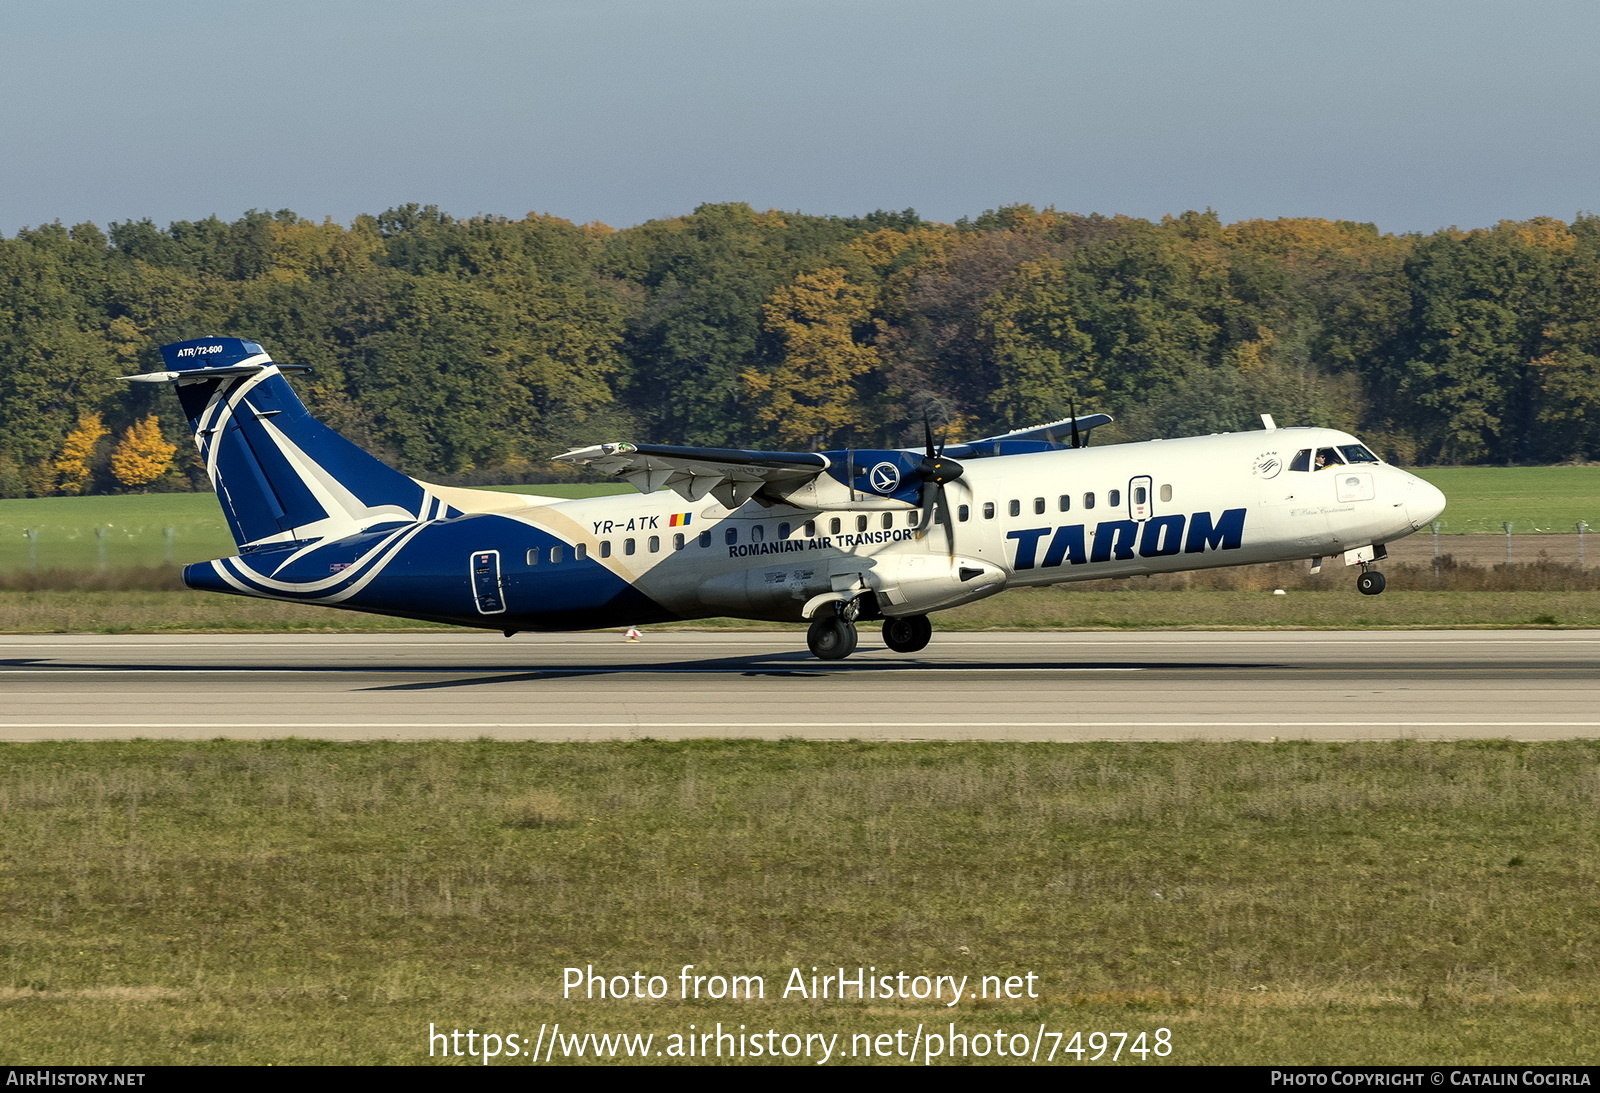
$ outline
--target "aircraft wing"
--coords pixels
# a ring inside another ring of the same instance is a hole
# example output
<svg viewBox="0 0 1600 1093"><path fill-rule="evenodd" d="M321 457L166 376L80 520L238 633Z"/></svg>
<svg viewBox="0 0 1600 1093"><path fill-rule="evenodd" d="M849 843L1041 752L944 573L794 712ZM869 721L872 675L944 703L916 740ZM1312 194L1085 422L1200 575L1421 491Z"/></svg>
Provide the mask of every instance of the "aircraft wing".
<svg viewBox="0 0 1600 1093"><path fill-rule="evenodd" d="M1068 441L1071 436L1074 418L1067 419L995 436L987 437L964 443L974 447L1008 441L1038 441L1056 443ZM1080 435L1086 435L1090 430L1111 423L1113 419L1109 414L1098 413L1076 417L1076 424Z"/></svg>
<svg viewBox="0 0 1600 1093"><path fill-rule="evenodd" d="M710 494L730 510L737 508L762 488L771 484L796 485L819 475L830 466L830 459L820 454L619 443L577 449L555 457L559 461L587 465L604 474L625 478L644 494L669 488L692 503Z"/></svg>

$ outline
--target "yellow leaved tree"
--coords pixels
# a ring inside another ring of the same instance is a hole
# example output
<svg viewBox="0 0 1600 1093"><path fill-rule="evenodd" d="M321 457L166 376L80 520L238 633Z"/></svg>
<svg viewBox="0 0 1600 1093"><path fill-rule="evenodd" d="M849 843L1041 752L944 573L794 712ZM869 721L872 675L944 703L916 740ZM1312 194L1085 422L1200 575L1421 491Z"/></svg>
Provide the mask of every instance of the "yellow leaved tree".
<svg viewBox="0 0 1600 1093"><path fill-rule="evenodd" d="M91 461L98 442L109 433L100 414L94 413L80 417L76 426L66 437L61 450L54 462L54 469L60 477L59 492L66 494L78 494L83 492L89 481L92 472Z"/></svg>
<svg viewBox="0 0 1600 1093"><path fill-rule="evenodd" d="M878 362L876 350L855 340L855 331L869 322L872 293L848 280L844 268L830 268L797 277L793 284L779 289L762 308L763 325L783 342L783 360L772 370L747 370L740 375L756 420L771 427L779 444L823 447L837 434L866 426L866 414L856 385Z"/></svg>
<svg viewBox="0 0 1600 1093"><path fill-rule="evenodd" d="M139 488L147 486L165 474L170 469L177 447L162 436L157 415L151 414L133 425L123 434L112 454L110 462L113 475L125 486Z"/></svg>

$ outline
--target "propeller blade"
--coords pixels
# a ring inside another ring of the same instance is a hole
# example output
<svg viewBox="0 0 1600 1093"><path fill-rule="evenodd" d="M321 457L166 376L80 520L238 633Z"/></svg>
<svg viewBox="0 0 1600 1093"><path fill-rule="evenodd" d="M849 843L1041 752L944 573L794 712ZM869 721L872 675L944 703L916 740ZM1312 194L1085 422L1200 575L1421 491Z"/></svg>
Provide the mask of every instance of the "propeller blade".
<svg viewBox="0 0 1600 1093"><path fill-rule="evenodd" d="M939 508L946 533L947 541L947 551L950 561L953 562L955 557L955 533L954 522L944 486L942 482L938 487L938 494Z"/></svg>
<svg viewBox="0 0 1600 1093"><path fill-rule="evenodd" d="M950 510L945 485L962 477L965 469L955 459L946 459L943 455L945 445L942 439L936 444L930 418L924 414L925 455L916 472L923 481L921 515L919 519L920 534L927 534L937 514L945 529L948 554L953 562L955 555L955 532L953 515Z"/></svg>
<svg viewBox="0 0 1600 1093"><path fill-rule="evenodd" d="M937 500L936 488L925 482L922 493L922 505L918 522L918 538L926 536L930 531L934 517Z"/></svg>
<svg viewBox="0 0 1600 1093"><path fill-rule="evenodd" d="M1077 417L1075 407L1075 400L1069 400L1069 413L1071 418L1070 429L1070 447L1074 449L1082 447L1081 437L1077 424Z"/></svg>

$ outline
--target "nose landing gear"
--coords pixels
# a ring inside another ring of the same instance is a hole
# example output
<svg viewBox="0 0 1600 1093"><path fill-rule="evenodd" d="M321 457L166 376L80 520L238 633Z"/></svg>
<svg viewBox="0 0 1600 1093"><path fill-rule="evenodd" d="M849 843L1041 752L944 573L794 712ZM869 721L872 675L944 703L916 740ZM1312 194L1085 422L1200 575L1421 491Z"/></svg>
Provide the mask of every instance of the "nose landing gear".
<svg viewBox="0 0 1600 1093"><path fill-rule="evenodd" d="M1383 573L1369 567L1369 563L1361 563L1362 571L1357 580L1356 585L1359 592L1364 595L1377 595L1383 592L1386 586L1386 580Z"/></svg>

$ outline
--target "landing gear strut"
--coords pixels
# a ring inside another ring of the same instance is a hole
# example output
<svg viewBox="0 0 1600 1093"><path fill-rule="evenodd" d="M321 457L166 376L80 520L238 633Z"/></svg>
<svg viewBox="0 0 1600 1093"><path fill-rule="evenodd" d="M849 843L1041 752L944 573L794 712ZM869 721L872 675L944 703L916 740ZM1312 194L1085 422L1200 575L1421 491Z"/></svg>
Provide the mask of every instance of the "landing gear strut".
<svg viewBox="0 0 1600 1093"><path fill-rule="evenodd" d="M1364 595L1377 595L1383 592L1386 586L1386 580L1382 572L1369 568L1368 563L1362 563L1362 571L1356 582L1358 591Z"/></svg>
<svg viewBox="0 0 1600 1093"><path fill-rule="evenodd" d="M842 614L832 614L819 617L811 623L807 636L808 645L813 655L822 660L838 660L847 657L855 650L858 640L858 633L854 623Z"/></svg>
<svg viewBox="0 0 1600 1093"><path fill-rule="evenodd" d="M883 640L890 650L902 653L910 653L919 651L928 645L933 631L931 623L926 615L916 616L893 617L885 619L882 629Z"/></svg>

